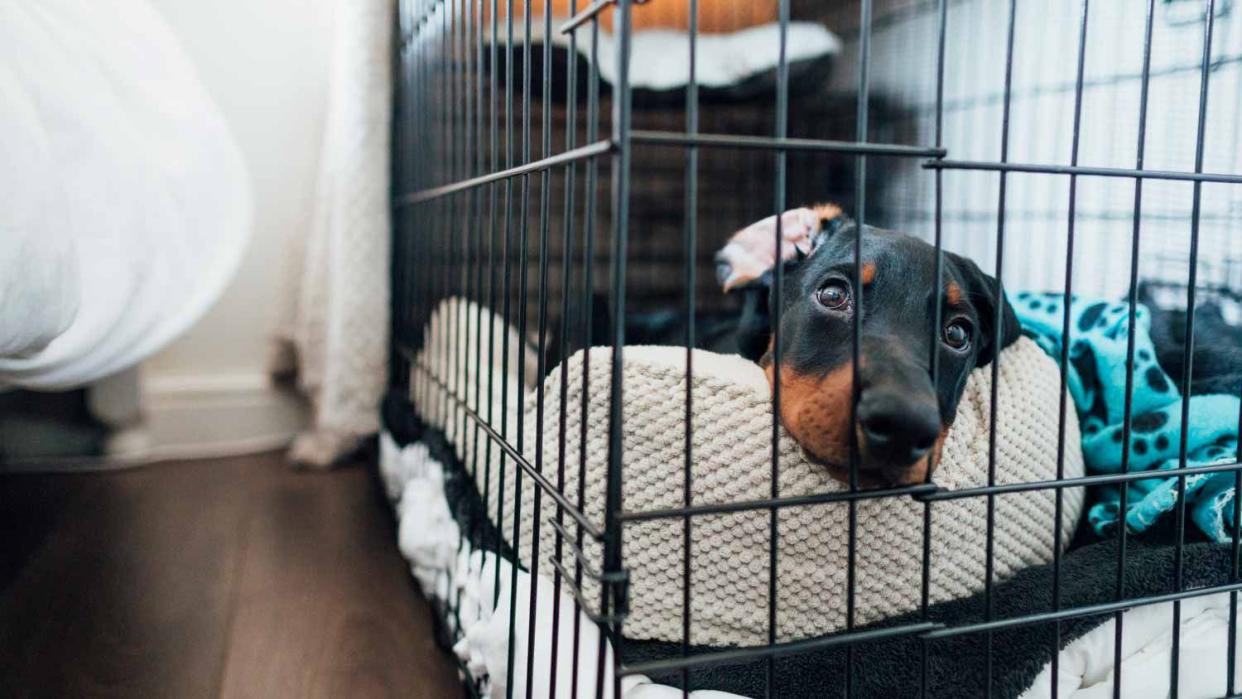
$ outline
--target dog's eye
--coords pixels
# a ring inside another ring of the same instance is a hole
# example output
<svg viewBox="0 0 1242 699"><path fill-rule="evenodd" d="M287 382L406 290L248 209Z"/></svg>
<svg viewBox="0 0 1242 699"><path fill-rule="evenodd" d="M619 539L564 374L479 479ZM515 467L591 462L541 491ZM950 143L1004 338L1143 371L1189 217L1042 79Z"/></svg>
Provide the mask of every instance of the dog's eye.
<svg viewBox="0 0 1242 699"><path fill-rule="evenodd" d="M826 308L834 310L841 310L848 306L849 300L849 292L846 286L839 282L829 282L815 293L815 298L818 303Z"/></svg>
<svg viewBox="0 0 1242 699"><path fill-rule="evenodd" d="M967 321L958 319L945 326L944 331L944 342L955 350L962 351L968 348L971 340L971 326Z"/></svg>

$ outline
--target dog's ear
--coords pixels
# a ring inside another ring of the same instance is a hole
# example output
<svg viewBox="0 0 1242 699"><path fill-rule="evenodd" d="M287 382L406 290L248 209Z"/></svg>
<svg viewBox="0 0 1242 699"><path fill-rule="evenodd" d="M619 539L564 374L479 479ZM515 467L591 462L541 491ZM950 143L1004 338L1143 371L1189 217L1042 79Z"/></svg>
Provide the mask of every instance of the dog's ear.
<svg viewBox="0 0 1242 699"><path fill-rule="evenodd" d="M997 281L993 276L984 273L972 260L950 253L945 253L946 257L953 261L966 284L966 295L975 308L980 325L979 349L976 362L976 366L984 366L995 360L999 353L1018 339L1021 335L1021 324L1003 291L998 294ZM998 303L1000 308L1001 329L999 347L996 342L997 337L996 325Z"/></svg>
<svg viewBox="0 0 1242 699"><path fill-rule="evenodd" d="M777 216L770 216L737 231L715 256L717 281L725 292L762 283L766 274L775 268L777 261L776 238ZM835 205L825 204L786 211L780 217L781 238L779 256L780 261L799 261L810 255L823 241L847 225L849 221Z"/></svg>
<svg viewBox="0 0 1242 699"><path fill-rule="evenodd" d="M742 304L735 333L738 353L753 362L758 362L768 349L771 334L770 299L771 273L765 273L762 277L749 285L738 289L737 293L741 295Z"/></svg>

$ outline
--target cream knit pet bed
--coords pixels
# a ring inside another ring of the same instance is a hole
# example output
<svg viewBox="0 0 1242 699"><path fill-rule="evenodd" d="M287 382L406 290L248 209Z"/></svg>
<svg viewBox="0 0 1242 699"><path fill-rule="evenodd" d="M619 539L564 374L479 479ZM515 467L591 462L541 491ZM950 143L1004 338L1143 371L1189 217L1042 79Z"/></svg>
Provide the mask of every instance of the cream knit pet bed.
<svg viewBox="0 0 1242 699"><path fill-rule="evenodd" d="M544 382L543 430L536 423L536 388L524 385L520 404L516 374L518 335L493 317L493 334L487 331L489 313L471 303L445 302L432 317L425 347L412 368L411 389L415 407L426 422L444 430L484 495L490 516L511 543L517 466L509 458L500 484L500 451L460 408L467 404L517 446L518 406L522 404L522 454L556 484L561 429L565 439L564 492L576 503L579 477L587 475L583 511L602 531L605 494L611 347L596 347L569 357L565 425L560 414L561 367L552 368ZM770 496L772 411L769 387L760 367L741 358L694 350L692 495L694 505L761 499ZM756 510L694 517L691 538L691 643L741 646L767 643L769 547L769 511ZM629 346L624 351L623 505L626 512L679 507L683 504L685 348ZM777 639L787 640L835 632L845 626L848 504L834 503L778 509ZM1000 354L996 464L998 484L1055 479L1059 374L1056 364L1024 337ZM924 505L905 496L857 502L856 622L862 624L918 608L920 596ZM627 638L681 640L683 523L681 518L627 523L623 530L623 561L630 575L631 610L624 627ZM986 497L934 502L931 512L931 602L966 596L984 588ZM1049 562L1053 556L1055 491L1047 490L995 496L995 573L1001 579L1024 567ZM971 374L934 478L942 488L961 489L987 484L989 402L991 367ZM846 488L802 456L795 441L780 431L779 490L781 497L841 491ZM555 549L555 503L542 496L538 567L550 577ZM535 509L533 479L523 475L519 554L529 566ZM1077 420L1071 409L1066 416L1064 473L1067 478L1083 475ZM1063 490L1062 547L1069 541L1082 506L1082 489ZM585 467L579 461L583 364L589 355ZM597 572L601 568L602 546L588 538L583 550ZM511 375L503 382L501 340L508 330ZM599 599L597 582L586 576L582 587L588 601ZM488 340L495 342L491 395L488 391ZM571 571L575 562L566 544L560 562ZM504 497L502 521L495 521L500 493ZM508 425L499 419L507 401Z"/></svg>

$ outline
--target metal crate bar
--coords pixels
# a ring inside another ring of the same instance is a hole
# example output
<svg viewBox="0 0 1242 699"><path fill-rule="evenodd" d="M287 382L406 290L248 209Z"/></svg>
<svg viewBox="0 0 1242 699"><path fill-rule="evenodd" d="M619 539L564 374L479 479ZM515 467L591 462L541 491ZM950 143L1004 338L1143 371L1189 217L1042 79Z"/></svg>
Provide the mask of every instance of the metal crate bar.
<svg viewBox="0 0 1242 699"><path fill-rule="evenodd" d="M580 511L532 464L515 448L506 441L487 421L448 388L434 373L431 368L415 358L408 348L403 349L412 365L418 367L428 379L443 391L448 399L455 403L460 410L480 427L492 441L496 444L536 482L541 489L549 493L560 507L566 512L595 540L603 540L603 533Z"/></svg>
<svg viewBox="0 0 1242 699"><path fill-rule="evenodd" d="M1105 474L1053 480L1036 481L985 486L957 490L941 489L925 494L914 494L917 499L936 501L1000 494L1008 494L1032 491L1127 483L1141 480L1170 478L1185 475L1224 472L1233 472L1242 470L1242 462L1234 462L1155 471L1131 471L1114 474Z"/></svg>
<svg viewBox="0 0 1242 699"><path fill-rule="evenodd" d="M784 341L781 331L782 304L778 303L771 308L772 396L771 443L769 498L779 498L780 470L780 420L782 392L781 377ZM787 52L789 11L789 0L778 0L780 26L775 104L775 139L780 140L788 136L789 77ZM779 542L778 512L776 508L769 508L768 515L767 643L775 646L778 636L778 614ZM773 234L774 259L779 259L784 236L782 230L782 212L786 209L788 152L783 150L774 151L774 200L772 210L775 223ZM771 292L773 298L782 299L784 265L777 263L774 268ZM775 673L775 656L768 656L765 665L765 696L772 696Z"/></svg>
<svg viewBox="0 0 1242 699"><path fill-rule="evenodd" d="M687 324L685 336L685 355L686 369L684 389L685 410L684 453L682 493L682 508L690 508L693 504L693 405L694 350L697 329L695 324L697 279L696 268L696 253L698 245L698 224L699 150L692 146L685 150L686 164L683 204L683 217L684 279ZM688 0L689 25L688 66L688 79L685 97L685 131L690 134L699 133L699 95L697 79L698 65L697 61L699 0ZM687 657L690 651L693 613L692 533L693 519L688 515L682 515L682 582L681 657ZM688 697L690 682L689 669L683 669L680 678L684 697ZM618 518L623 522L625 513Z"/></svg>
<svg viewBox="0 0 1242 699"><path fill-rule="evenodd" d="M1236 184L1242 184L1242 174L1210 173L1083 166L1065 165L1053 165L1026 163L952 160L944 159L925 162L922 166L929 169L1032 173L1041 174L1096 176L1101 177L1147 179Z"/></svg>
<svg viewBox="0 0 1242 699"><path fill-rule="evenodd" d="M1184 587L1184 554L1185 536L1188 442L1190 430L1190 399L1194 368L1196 290L1200 239L1202 180L1193 183L1189 252L1189 265L1186 294L1186 322L1183 352L1184 367L1180 385L1183 398L1181 405L1181 424L1179 444L1177 501L1176 506L1176 554L1174 564L1175 591L1181 592ZM1215 16L1215 0L1206 0L1199 91L1194 172L1203 172L1213 32ZM1173 602L1172 627L1178 631L1173 634L1170 664L1170 696L1174 699L1178 698L1181 648L1181 600ZM1230 627L1230 637L1236 630L1236 620Z"/></svg>
<svg viewBox="0 0 1242 699"><path fill-rule="evenodd" d="M605 155L613 151L613 142L609 140L601 140L591 144L504 170L398 196L393 203L395 209L436 199L491 183L544 171L560 166Z"/></svg>
<svg viewBox="0 0 1242 699"><path fill-rule="evenodd" d="M575 600L580 611L597 624L610 624L617 623L619 618L609 615L605 616L600 614L592 608L582 594L578 587L571 585L566 587ZM549 561L557 573L564 578L569 578L573 577L573 573L567 571L562 563L558 560L550 557Z"/></svg>
<svg viewBox="0 0 1242 699"><path fill-rule="evenodd" d="M568 34L595 18L600 12L609 6L615 4L617 0L596 0L559 26L559 32L563 34Z"/></svg>
<svg viewBox="0 0 1242 699"><path fill-rule="evenodd" d="M1155 7L1154 0L1148 0L1145 14L1143 51L1138 110L1138 129L1135 151L1135 169L1144 169L1151 69L1152 42ZM1138 177L1134 181L1134 190L1130 253L1127 329L1135 328L1137 323L1139 264L1142 235L1142 199L1144 180ZM1116 611L1114 615L1114 699L1121 699L1124 628L1123 611ZM1125 580L1127 545L1127 527L1119 526L1117 533L1117 549L1115 583L1115 599L1119 601L1125 598ZM1133 427L1133 401L1134 371L1127 371L1123 412L1123 444L1130 444ZM1134 366L1136 347L1135 333L1128 331L1126 357L1126 366ZM1128 512L1129 487L1123 483L1119 495L1119 512ZM1131 450L1125 449L1122 454L1121 469L1122 474L1130 472Z"/></svg>
<svg viewBox="0 0 1242 699"><path fill-rule="evenodd" d="M1157 471L1139 471L1003 484L960 489L940 488L933 482L891 488L817 493L805 495L699 505L687 507L622 512L620 518L624 521L647 521L688 516L702 516L774 508L809 506L822 504L909 496L919 501L930 502L1035 491L1128 483L1143 480L1179 477L1182 468ZM1181 475L1189 475L1228 472L1242 472L1242 461L1201 466L1188 466Z"/></svg>
<svg viewBox="0 0 1242 699"><path fill-rule="evenodd" d="M596 184L598 179L599 159L584 162L585 172L581 289L580 308L585 310L591 307L593 283L592 263L594 259L595 236L589 233L595 229ZM587 83L585 141L594 143L599 137L599 22L591 21L590 59L587 74ZM584 652L581 642L581 619L575 615L572 634L570 692L571 696L579 696L579 669ZM582 367L581 384L582 390L580 406L583 414L588 413L590 402L589 378L590 372L590 353L585 353ZM584 472L587 459L587 422L582 420L579 429L579 443L578 460L580 472ZM588 344L592 335L592 313L582 312L580 336L584 344ZM581 560L575 560L572 588L580 589L584 572ZM583 509L585 501L585 478L578 478L577 499L579 509ZM579 527L575 533L575 543L581 550L584 540L583 530ZM603 643L599 642L595 651L598 659L602 657ZM583 607L582 600L576 597L576 606ZM576 61L576 57L570 55L569 61Z"/></svg>
<svg viewBox="0 0 1242 699"><path fill-rule="evenodd" d="M631 134L631 142L644 145L746 149L750 150L827 152L854 155L870 155L908 157L941 158L948 154L944 148L895 144L796 138L777 136L759 136L703 133L685 133L672 131L634 130Z"/></svg>
<svg viewBox="0 0 1242 699"><path fill-rule="evenodd" d="M937 0L937 42L936 89L934 115L934 144L937 149L943 146L945 48L948 23L948 0ZM940 298L944 290L943 271L944 261L943 238L943 170L934 170L933 175L933 243L935 250L933 298ZM926 499L923 503L919 615L926 621L930 614L931 600L932 524L932 501ZM939 348L939 335L943 320L943 306L935 303L934 322L931 330L929 366L932 384L937 385L940 379L941 363ZM930 677L930 655L927 643L920 645L919 697L924 699L928 696ZM924 483L931 484L936 462L929 460Z"/></svg>
<svg viewBox="0 0 1242 699"><path fill-rule="evenodd" d="M618 674L622 677L639 674L647 675L688 668L696 668L771 658L782 657L845 645L852 646L861 643L878 641L905 636L919 635L942 627L932 622L919 622L901 626L838 634L778 643L771 645L740 648L701 654L683 658L649 661L622 666Z"/></svg>
<svg viewBox="0 0 1242 699"><path fill-rule="evenodd" d="M593 579L598 580L602 580L602 573L587 567L590 562L586 555L578 545L572 541L572 535L566 531L564 525L556 520L551 520L550 525L562 538L568 540L563 543L569 550L575 560L575 564L581 566L582 572ZM559 560L560 556L556 556L552 560Z"/></svg>
<svg viewBox="0 0 1242 699"><path fill-rule="evenodd" d="M620 675L652 674L682 669L743 662L775 656L783 657L843 645L854 645L914 635L926 641L936 640L1097 615L1128 611L1135 608L1242 590L1242 582L1226 584L1070 608L1061 610L953 626L932 622L922 622L893 627L854 632L850 632L780 643L774 645L732 649L682 658L675 658L637 663L623 666Z"/></svg>
<svg viewBox="0 0 1242 699"><path fill-rule="evenodd" d="M1180 591L1065 609L1053 612L1048 612L955 626L943 626L924 633L922 637L927 640L933 640L984 632L991 632L1023 626L1126 611L1134 608L1169 602L1177 603L1185 599L1232 592L1242 590L1242 582L1227 584Z"/></svg>
<svg viewBox="0 0 1242 699"><path fill-rule="evenodd" d="M625 575L621 523L617 517L623 508L624 431L623 426L625 321L629 237L632 151L631 143L632 119L631 88L629 78L631 56L632 0L620 0L616 17L617 36L616 51L617 79L611 105L611 139L617 146L611 158L611 212L610 289L612 309L612 348L610 368L606 486L604 505L605 528L603 569L606 576ZM628 606L623 587L603 583L600 587L600 612L619 618L607 630L612 642L614 671L624 652L623 620ZM597 682L602 684L606 659L605 634L601 634L597 655ZM613 697L621 697L621 678L614 672L611 692ZM605 687L597 683L596 695L603 696ZM598 32L598 20L593 22L593 31Z"/></svg>
<svg viewBox="0 0 1242 699"><path fill-rule="evenodd" d="M556 534L552 561L556 561L553 577L552 635L548 671L552 678L548 694L555 696L557 692L557 661L560 649L561 591L563 584L575 578L565 576L565 570L559 563L567 543L574 555L574 568L585 569L582 549L565 530L563 510L558 508L555 518L549 523ZM570 34L566 61L566 128L564 148L568 151L576 148L577 122L577 34ZM567 456L567 428L569 376L567 363L561 362L560 371L561 386L558 393L559 421L557 444L557 489L564 494ZM575 196L574 187L577 175L577 163L571 163L565 167L565 188L562 206L562 253L566 259L572 258L574 235L574 212ZM560 282L562 293L560 315L562 319L569 319L572 280L571 265L562 263ZM580 619L578 613L580 606L575 600L572 610L565 610L574 620L575 632L570 640L574 656L578 651ZM559 342L559 353L562 358L568 355L568 333L561 332ZM570 12L577 11L577 0L570 0ZM568 584L577 589L582 584L579 580ZM578 692L571 679L571 695ZM545 70L550 56L545 53ZM594 574L588 567L587 574Z"/></svg>
<svg viewBox="0 0 1242 699"><path fill-rule="evenodd" d="M720 514L763 509L769 509L907 496L930 495L939 491L935 483L922 483L894 488L884 488L869 490L843 491L710 504L705 504L686 507L623 512L619 517L624 521L648 521L660 519Z"/></svg>

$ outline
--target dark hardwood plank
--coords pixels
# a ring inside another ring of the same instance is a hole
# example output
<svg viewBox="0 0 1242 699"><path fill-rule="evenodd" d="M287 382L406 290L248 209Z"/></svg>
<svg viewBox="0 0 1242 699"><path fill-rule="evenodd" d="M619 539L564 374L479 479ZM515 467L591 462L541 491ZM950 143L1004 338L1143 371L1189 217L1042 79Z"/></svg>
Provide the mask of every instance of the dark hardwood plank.
<svg viewBox="0 0 1242 699"><path fill-rule="evenodd" d="M0 686L6 694L20 696L212 696L219 683L219 663L224 651L238 531L248 495L235 485L243 480L246 463L236 460L162 467L102 475L5 477L6 500L52 491L59 481L79 492L64 503L56 523L0 598Z"/></svg>
<svg viewBox="0 0 1242 699"><path fill-rule="evenodd" d="M29 476L8 478L0 477L0 571L0 594L26 569L27 562L38 552L49 533L59 523L70 502L81 496L83 481L79 479L54 479Z"/></svg>
<svg viewBox="0 0 1242 699"><path fill-rule="evenodd" d="M292 473L277 454L258 457L172 463L131 471L100 474L0 477L0 697L170 697L459 696L462 692L450 660L431 642L431 613L416 592L394 544L393 523L365 468L352 468L325 474Z"/></svg>
<svg viewBox="0 0 1242 699"><path fill-rule="evenodd" d="M309 474L264 489L247 529L247 545L240 572L238 595L222 697L449 697L462 694L461 686L430 638L431 612L413 591L406 564L395 552L393 522L365 470L356 469L330 474ZM422 629L422 634L409 633L410 628Z"/></svg>

